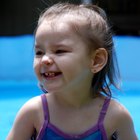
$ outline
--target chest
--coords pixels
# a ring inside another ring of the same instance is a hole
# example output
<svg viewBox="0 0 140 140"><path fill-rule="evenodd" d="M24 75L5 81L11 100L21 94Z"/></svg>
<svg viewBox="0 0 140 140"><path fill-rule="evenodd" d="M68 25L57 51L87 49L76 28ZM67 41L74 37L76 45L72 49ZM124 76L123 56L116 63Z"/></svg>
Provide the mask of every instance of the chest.
<svg viewBox="0 0 140 140"><path fill-rule="evenodd" d="M65 107L53 106L52 103L50 107L49 108L50 102L49 104L46 109L48 109L44 112L43 110L37 114L43 114L41 115L40 116L40 122L37 128L37 133L41 132L40 130L44 129L44 113L46 113L47 113L48 121L47 127L45 127L45 131L46 130L49 130L47 128L54 128L59 132L73 136L77 136L82 135L88 132L95 133L97 132L105 134L105 137L110 137L114 130L115 129L111 129L112 130L111 132L109 131L108 133L109 127L108 128L110 120L109 117L108 113L104 113L105 112L107 111L107 104L102 102L98 102L98 104L93 106L89 106L88 108L77 109L73 109ZM102 110L103 112L105 119L103 117L101 122L104 130L106 131L104 132L102 132L98 129L94 129L98 127L98 121L102 113L101 114ZM54 129L50 129L51 131L51 133ZM93 131L93 130L97 130L98 131ZM105 104L105 109L104 107ZM109 103L108 101L107 103ZM108 119L109 121L107 121Z"/></svg>
<svg viewBox="0 0 140 140"><path fill-rule="evenodd" d="M51 110L50 108L49 113L49 123L54 126L61 130L62 131L69 134L80 134L96 126L97 125L100 114L101 107L99 104L98 106L85 109L77 109L77 110L57 108L55 111L55 109Z"/></svg>

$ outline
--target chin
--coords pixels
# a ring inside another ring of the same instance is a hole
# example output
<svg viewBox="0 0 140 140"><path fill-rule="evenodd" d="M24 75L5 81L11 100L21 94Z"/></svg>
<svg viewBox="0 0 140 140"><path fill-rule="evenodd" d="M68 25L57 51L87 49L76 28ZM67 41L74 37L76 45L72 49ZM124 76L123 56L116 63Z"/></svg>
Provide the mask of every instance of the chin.
<svg viewBox="0 0 140 140"><path fill-rule="evenodd" d="M47 87L49 88L45 88L48 93L56 93L61 91L61 88L59 87Z"/></svg>

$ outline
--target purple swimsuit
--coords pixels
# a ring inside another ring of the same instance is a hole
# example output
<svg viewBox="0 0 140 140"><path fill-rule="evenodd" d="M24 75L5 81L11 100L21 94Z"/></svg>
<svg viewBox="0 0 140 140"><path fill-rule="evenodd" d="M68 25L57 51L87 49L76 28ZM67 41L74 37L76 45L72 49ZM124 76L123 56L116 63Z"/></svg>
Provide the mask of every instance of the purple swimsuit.
<svg viewBox="0 0 140 140"><path fill-rule="evenodd" d="M102 107L98 120L97 124L90 129L84 133L79 135L70 135L63 132L56 127L50 123L49 116L47 100L45 94L42 94L41 96L43 108L44 114L44 122L40 131L36 139L37 140L107 140L107 136L105 130L103 122L108 108L110 102L110 98L106 98Z"/></svg>

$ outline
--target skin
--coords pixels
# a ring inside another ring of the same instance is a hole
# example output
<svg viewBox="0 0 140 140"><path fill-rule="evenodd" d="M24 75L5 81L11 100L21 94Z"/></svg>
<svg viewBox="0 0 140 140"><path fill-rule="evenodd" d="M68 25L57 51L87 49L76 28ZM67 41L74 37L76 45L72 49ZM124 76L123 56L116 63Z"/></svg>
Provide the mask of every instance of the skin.
<svg viewBox="0 0 140 140"><path fill-rule="evenodd" d="M96 72L99 72L105 65L107 61L107 53L105 49L101 48L93 52L89 55L86 44L81 40L81 38L72 31L67 23L61 19L62 22L58 22L54 29L51 25L53 25L44 20L38 28L36 34L35 50L34 67L37 77L39 81L48 92L46 96L48 103L50 119L50 123L54 125L62 131L69 134L80 134L86 131L95 125L97 122L100 111L104 102L105 97L101 96L94 98L90 98L90 86L92 78ZM7 140L28 140L36 129L38 134L40 130L44 121L43 114L42 105L40 97L35 97L27 102L20 110L15 120L13 127L8 135ZM106 130L108 139L111 140L111 137L114 132L117 131L119 140L137 140L137 138L134 129L132 120L127 110L120 104L114 100L111 100L104 122L105 130Z"/></svg>

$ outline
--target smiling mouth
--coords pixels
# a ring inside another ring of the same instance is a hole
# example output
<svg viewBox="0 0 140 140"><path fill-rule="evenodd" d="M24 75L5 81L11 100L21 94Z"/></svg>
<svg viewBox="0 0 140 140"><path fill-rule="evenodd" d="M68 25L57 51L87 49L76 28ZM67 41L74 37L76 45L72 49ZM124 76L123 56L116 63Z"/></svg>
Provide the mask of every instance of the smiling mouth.
<svg viewBox="0 0 140 140"><path fill-rule="evenodd" d="M57 77L61 75L63 73L59 72L47 72L42 74L45 79L52 79Z"/></svg>

